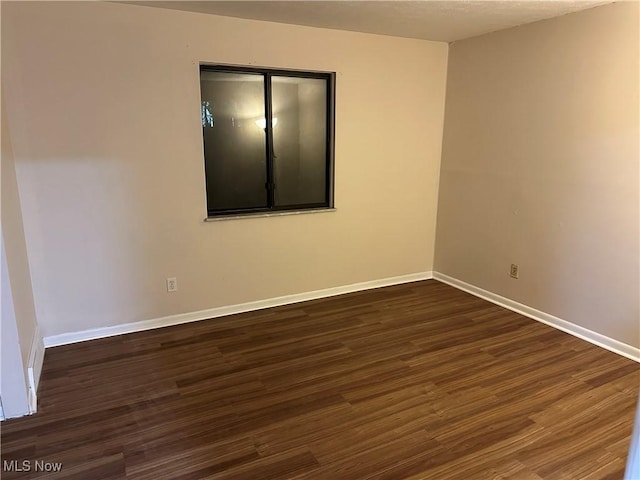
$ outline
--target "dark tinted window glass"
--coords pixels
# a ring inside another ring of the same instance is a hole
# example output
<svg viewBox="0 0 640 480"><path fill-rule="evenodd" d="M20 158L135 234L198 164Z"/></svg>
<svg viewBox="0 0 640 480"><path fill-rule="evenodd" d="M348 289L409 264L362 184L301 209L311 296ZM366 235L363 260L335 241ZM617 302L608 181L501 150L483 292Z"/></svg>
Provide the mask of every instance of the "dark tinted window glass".
<svg viewBox="0 0 640 480"><path fill-rule="evenodd" d="M261 67L201 66L200 72L201 90L201 120L203 132L208 214L212 216L283 210L294 210L333 207L333 148L334 74L267 69Z"/></svg>
<svg viewBox="0 0 640 480"><path fill-rule="evenodd" d="M274 200L275 206L289 206L311 204L321 204L326 201L327 137L327 81L324 79L272 76L273 164L275 185Z"/></svg>
<svg viewBox="0 0 640 480"><path fill-rule="evenodd" d="M265 110L264 77L260 74L244 74L202 71L201 75L202 113L202 124L204 140L208 208L210 212L215 211L257 208L264 208L268 207L266 155L266 139L264 127Z"/></svg>

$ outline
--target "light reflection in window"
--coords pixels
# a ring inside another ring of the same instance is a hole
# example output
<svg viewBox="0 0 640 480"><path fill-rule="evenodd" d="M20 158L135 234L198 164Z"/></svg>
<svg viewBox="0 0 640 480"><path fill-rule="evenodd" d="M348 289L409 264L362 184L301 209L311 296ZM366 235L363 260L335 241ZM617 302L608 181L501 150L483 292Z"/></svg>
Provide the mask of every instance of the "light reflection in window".
<svg viewBox="0 0 640 480"><path fill-rule="evenodd" d="M202 126L203 128L207 126L210 127L214 127L214 119L210 102L206 101L202 101L201 110Z"/></svg>

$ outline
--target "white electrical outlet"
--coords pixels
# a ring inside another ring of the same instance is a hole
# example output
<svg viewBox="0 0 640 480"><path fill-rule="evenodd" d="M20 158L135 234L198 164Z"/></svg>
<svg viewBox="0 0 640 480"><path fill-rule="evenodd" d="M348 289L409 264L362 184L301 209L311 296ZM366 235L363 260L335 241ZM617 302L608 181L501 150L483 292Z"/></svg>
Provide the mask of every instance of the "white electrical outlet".
<svg viewBox="0 0 640 480"><path fill-rule="evenodd" d="M511 264L510 271L510 276L515 279L518 279L519 273L519 266L516 264Z"/></svg>
<svg viewBox="0 0 640 480"><path fill-rule="evenodd" d="M176 292L178 289L177 279L175 277L171 277L166 279L166 282L167 292Z"/></svg>

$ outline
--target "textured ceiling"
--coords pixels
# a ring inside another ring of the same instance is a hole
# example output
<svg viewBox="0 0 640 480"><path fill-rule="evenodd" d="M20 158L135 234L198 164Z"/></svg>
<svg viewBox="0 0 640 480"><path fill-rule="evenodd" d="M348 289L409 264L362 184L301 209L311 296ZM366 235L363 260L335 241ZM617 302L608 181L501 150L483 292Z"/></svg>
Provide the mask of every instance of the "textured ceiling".
<svg viewBox="0 0 640 480"><path fill-rule="evenodd" d="M527 1L509 0L456 0L442 1L438 0L390 1L295 1L237 1L167 1L125 2L141 5L276 22L370 33L449 42L561 15L613 2L610 0L581 0L577 1L559 0L531 0Z"/></svg>

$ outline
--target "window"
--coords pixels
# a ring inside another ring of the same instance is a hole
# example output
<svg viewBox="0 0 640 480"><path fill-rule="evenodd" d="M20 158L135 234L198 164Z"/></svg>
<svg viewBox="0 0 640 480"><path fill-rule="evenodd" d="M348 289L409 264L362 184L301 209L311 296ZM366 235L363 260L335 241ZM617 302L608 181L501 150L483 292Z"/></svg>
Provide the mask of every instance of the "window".
<svg viewBox="0 0 640 480"><path fill-rule="evenodd" d="M333 207L334 93L335 74L331 73L289 71L258 68L202 65L200 69L201 106L208 212L209 217L278 211L315 209Z"/></svg>

